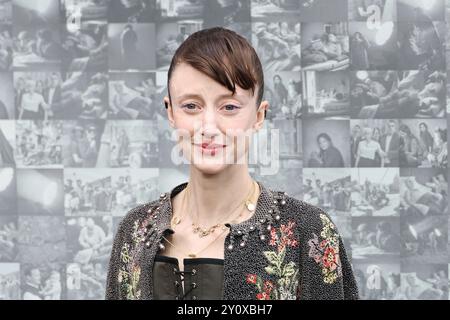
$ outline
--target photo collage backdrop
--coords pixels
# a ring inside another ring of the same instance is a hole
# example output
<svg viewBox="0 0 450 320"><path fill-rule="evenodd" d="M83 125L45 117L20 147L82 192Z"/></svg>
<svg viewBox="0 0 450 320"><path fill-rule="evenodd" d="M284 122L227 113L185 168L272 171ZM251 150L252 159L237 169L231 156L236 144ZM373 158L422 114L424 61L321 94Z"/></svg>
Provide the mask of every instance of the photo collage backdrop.
<svg viewBox="0 0 450 320"><path fill-rule="evenodd" d="M113 239L119 223L130 208L153 200L189 178L188 166L170 160L175 143L164 106L168 67L177 48L191 34L205 28L223 26L244 36L255 48L263 64L265 80L264 97L270 104L264 128L269 132L278 132L278 162L272 163L267 150L257 150L258 160L248 165L251 175L272 189L286 191L288 195L320 207L330 214L344 240L363 299L449 299L448 132L450 108L447 81L450 57L446 43L450 36L450 0L53 0L0 0L0 299L104 299L106 275ZM264 146L272 137L258 133L257 142Z"/></svg>

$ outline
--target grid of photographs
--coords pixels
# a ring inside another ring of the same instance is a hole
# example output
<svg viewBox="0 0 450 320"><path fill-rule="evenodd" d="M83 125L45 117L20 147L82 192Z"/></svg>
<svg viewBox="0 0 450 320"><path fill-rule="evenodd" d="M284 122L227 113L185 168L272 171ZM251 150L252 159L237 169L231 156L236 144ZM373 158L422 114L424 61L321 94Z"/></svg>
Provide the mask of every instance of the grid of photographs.
<svg viewBox="0 0 450 320"><path fill-rule="evenodd" d="M449 208L448 129L450 118L450 87L447 82L450 66L450 0L62 0L0 0L0 299L104 299L106 276L112 242L119 223L129 209L152 200L188 178L189 166L173 160L175 143L163 103L167 90L167 72L173 55L180 44L191 34L202 29L220 26L236 31L253 45L262 62L265 77L264 98L270 105L264 127L255 137L254 163L249 166L251 175L269 187L322 208L329 213L338 228L350 257L362 299L449 299Z"/></svg>

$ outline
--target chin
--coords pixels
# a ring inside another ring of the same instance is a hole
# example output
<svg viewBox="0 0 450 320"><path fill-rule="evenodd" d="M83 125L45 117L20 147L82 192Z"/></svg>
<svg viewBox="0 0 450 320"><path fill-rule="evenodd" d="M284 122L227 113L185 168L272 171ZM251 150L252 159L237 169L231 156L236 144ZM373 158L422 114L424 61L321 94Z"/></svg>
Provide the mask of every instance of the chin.
<svg viewBox="0 0 450 320"><path fill-rule="evenodd" d="M195 166L196 170L206 175L215 175L220 173L226 170L229 166L229 165L222 163L223 164L215 163L209 163L206 161L204 161L200 163L192 163L191 166Z"/></svg>

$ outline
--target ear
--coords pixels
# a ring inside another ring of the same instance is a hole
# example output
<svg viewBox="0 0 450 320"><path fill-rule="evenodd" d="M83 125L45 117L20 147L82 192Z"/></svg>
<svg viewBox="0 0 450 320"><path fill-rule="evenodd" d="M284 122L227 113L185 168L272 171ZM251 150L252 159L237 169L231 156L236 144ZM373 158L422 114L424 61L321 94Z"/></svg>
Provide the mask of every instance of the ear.
<svg viewBox="0 0 450 320"><path fill-rule="evenodd" d="M163 100L164 100L165 107L167 110L167 114L170 126L173 128L175 128L175 123L173 115L173 109L168 96L165 96Z"/></svg>
<svg viewBox="0 0 450 320"><path fill-rule="evenodd" d="M265 100L263 101L262 101L257 111L257 120L253 127L254 130L257 131L262 127L266 116L266 112L269 108L269 102Z"/></svg>

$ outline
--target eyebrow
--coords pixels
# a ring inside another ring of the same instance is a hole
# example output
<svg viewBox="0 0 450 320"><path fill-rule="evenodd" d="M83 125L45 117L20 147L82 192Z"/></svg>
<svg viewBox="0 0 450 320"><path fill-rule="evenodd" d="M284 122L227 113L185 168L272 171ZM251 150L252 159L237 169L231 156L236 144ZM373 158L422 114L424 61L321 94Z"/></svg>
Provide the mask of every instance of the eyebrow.
<svg viewBox="0 0 450 320"><path fill-rule="evenodd" d="M242 103L247 98L245 95L226 93L228 94L222 94L218 96L217 100L225 98L235 98L241 101ZM196 94L192 93L193 94L184 94L177 97L175 97L177 101L190 98L197 99L203 101L203 99L201 95Z"/></svg>

